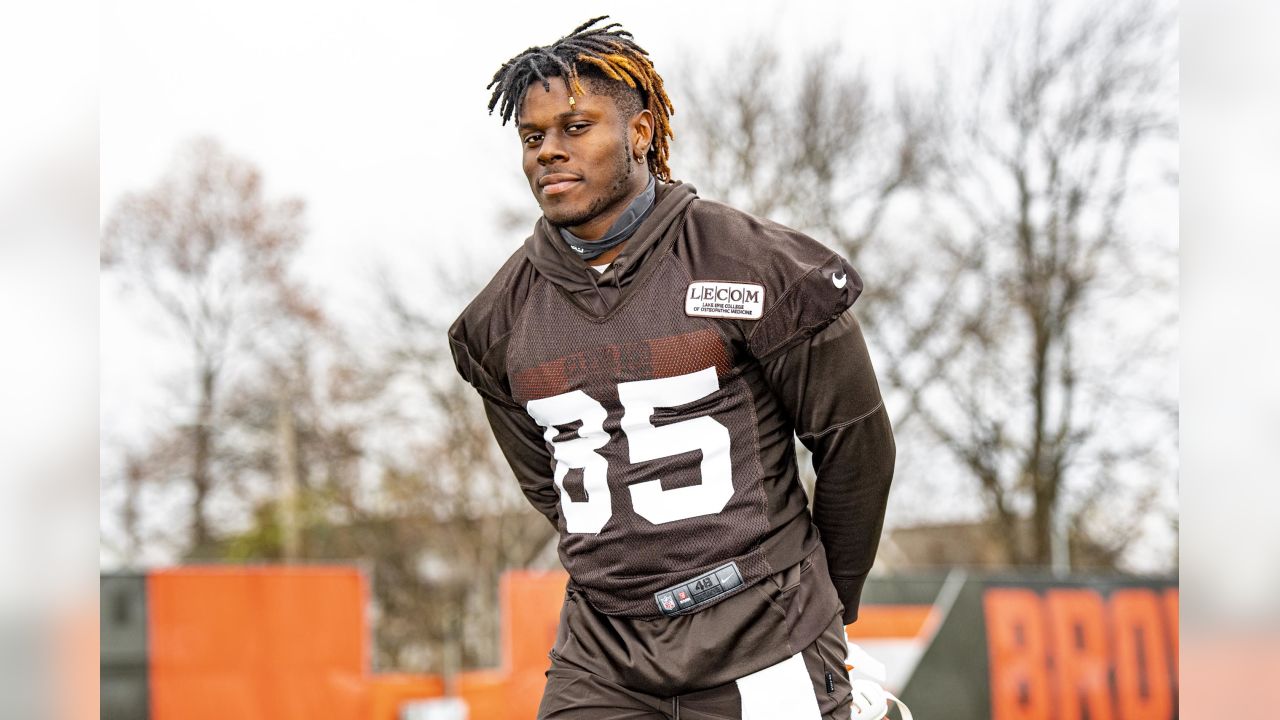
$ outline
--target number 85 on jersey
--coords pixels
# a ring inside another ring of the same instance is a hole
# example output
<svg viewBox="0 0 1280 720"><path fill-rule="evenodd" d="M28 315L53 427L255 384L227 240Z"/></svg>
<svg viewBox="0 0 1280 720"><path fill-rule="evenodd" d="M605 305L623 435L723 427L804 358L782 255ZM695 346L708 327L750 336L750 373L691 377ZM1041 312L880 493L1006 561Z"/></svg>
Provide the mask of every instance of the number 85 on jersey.
<svg viewBox="0 0 1280 720"><path fill-rule="evenodd" d="M720 389L714 367L683 375L621 383L617 385L619 399L624 409L620 427L629 440L630 463L640 463L701 449L701 484L663 490L659 478L632 484L628 487L636 513L654 525L721 512L733 494L730 457L730 434L725 426L707 415L656 427L651 422L655 408L683 405L710 395ZM553 447L556 464L553 475L568 533L598 534L613 514L607 459L597 452L611 440L602 427L608 412L602 404L579 389L565 394L529 401L526 410L544 430L544 439ZM570 469L581 469L587 500L575 502L564 489L564 480ZM577 437L557 442L558 426L581 421Z"/></svg>

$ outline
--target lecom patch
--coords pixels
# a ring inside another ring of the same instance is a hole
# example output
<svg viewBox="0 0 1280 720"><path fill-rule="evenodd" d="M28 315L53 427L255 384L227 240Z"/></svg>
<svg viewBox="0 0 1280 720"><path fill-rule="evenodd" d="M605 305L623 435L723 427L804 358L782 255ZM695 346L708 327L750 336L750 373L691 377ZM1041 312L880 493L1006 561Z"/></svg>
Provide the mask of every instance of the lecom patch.
<svg viewBox="0 0 1280 720"><path fill-rule="evenodd" d="M758 319L762 316L765 290L763 286L757 284L717 281L698 281L690 284L687 288L685 302L685 311L688 316L739 319Z"/></svg>

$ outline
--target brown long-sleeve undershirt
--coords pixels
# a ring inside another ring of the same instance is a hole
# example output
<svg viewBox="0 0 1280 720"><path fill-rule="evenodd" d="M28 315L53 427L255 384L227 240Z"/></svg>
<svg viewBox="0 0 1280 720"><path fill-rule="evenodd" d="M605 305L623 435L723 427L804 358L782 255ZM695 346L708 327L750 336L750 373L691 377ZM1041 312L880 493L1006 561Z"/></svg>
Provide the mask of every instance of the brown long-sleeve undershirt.
<svg viewBox="0 0 1280 720"><path fill-rule="evenodd" d="M855 621L862 589L873 563L881 532L897 453L891 427L860 326L850 309L813 337L763 365L766 381L793 421L799 440L812 452L816 478L813 501L813 519L826 553L831 578L845 607L844 623Z"/></svg>

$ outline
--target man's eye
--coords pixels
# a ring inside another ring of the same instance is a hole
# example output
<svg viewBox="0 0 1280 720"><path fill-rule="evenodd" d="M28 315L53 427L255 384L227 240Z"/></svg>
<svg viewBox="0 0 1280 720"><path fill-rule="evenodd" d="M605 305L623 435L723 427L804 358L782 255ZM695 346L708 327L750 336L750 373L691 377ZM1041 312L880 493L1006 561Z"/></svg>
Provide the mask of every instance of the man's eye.
<svg viewBox="0 0 1280 720"><path fill-rule="evenodd" d="M589 127L589 123L576 123L569 125L567 129L570 131L576 132L584 130Z"/></svg>
<svg viewBox="0 0 1280 720"><path fill-rule="evenodd" d="M526 145L533 145L541 140L541 134L532 134L525 137L523 143Z"/></svg>

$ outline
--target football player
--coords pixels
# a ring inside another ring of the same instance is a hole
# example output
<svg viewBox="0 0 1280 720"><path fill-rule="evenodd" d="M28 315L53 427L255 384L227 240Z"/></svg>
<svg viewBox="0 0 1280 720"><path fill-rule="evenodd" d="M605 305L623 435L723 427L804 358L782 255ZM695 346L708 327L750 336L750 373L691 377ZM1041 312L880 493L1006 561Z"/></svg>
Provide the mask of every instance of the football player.
<svg viewBox="0 0 1280 720"><path fill-rule="evenodd" d="M504 63L493 78L490 110L515 123L529 187L543 214L529 236L453 324L448 335L458 370L478 391L499 445L525 495L559 532L559 555L570 576L538 718L870 718L884 716L885 703L872 682L853 686L847 673L845 625L856 620L861 589L874 560L894 466L894 438L860 328L850 310L863 284L846 259L802 233L700 197L691 185L674 180L668 167L671 103L645 50L621 27L595 18L549 46L531 48ZM810 514L795 458L795 437L812 451L817 477Z"/></svg>

